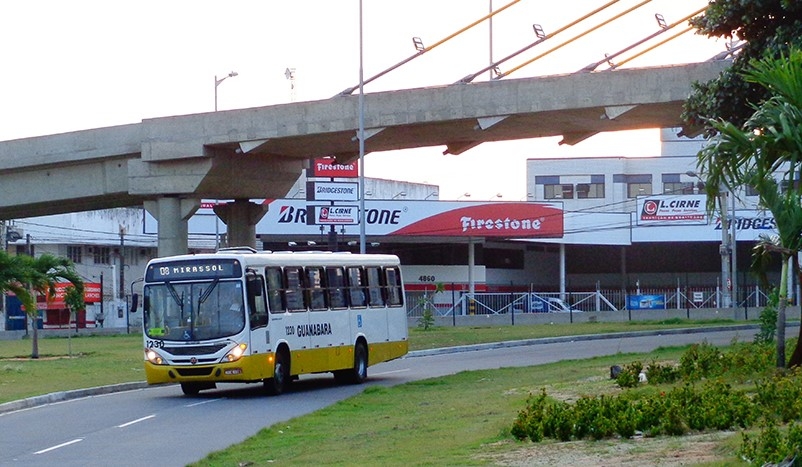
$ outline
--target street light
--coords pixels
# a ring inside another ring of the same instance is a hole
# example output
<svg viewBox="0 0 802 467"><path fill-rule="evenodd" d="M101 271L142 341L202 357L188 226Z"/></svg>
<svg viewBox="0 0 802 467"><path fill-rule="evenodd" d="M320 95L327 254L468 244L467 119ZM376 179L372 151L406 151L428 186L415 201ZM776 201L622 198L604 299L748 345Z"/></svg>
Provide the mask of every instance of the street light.
<svg viewBox="0 0 802 467"><path fill-rule="evenodd" d="M724 185L719 185L719 199L722 239L720 247L722 278L722 303L719 305L723 308L728 308L732 307L732 291L737 289L735 280L737 275L735 268L735 252L730 250L732 246L731 239L734 243L735 235L735 209L734 196L733 194L732 212L732 220L730 221L727 215L729 206L728 200L728 195L732 194ZM706 182L695 171L687 171L686 175L697 178L701 181ZM732 233L729 232L731 227Z"/></svg>
<svg viewBox="0 0 802 467"><path fill-rule="evenodd" d="M428 198L433 197L439 196L439 192L436 191L428 194L425 196L424 200L430 199Z"/></svg>
<svg viewBox="0 0 802 467"><path fill-rule="evenodd" d="M229 73L229 74L218 79L215 74L214 81L214 112L218 111L218 93L217 89L220 84L229 77L233 77L238 76L238 72L233 71Z"/></svg>
<svg viewBox="0 0 802 467"><path fill-rule="evenodd" d="M471 197L471 194L469 192L465 192L465 193L461 195L456 199L459 200L463 198L463 197L467 198Z"/></svg>
<svg viewBox="0 0 802 467"><path fill-rule="evenodd" d="M395 194L391 199L395 199L399 197L406 197L407 195L408 194L404 191L402 191L400 192Z"/></svg>

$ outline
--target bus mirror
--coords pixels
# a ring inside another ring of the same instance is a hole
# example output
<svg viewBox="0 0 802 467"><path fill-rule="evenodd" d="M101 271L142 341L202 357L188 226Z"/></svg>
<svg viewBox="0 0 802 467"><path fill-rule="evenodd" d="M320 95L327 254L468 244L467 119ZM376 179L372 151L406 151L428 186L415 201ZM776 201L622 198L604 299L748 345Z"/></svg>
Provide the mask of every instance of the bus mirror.
<svg viewBox="0 0 802 467"><path fill-rule="evenodd" d="M138 304L138 294L134 294L132 295L131 306L129 312L134 314L137 310Z"/></svg>
<svg viewBox="0 0 802 467"><path fill-rule="evenodd" d="M246 283L248 295L253 297L262 296L262 288L258 276L248 274Z"/></svg>

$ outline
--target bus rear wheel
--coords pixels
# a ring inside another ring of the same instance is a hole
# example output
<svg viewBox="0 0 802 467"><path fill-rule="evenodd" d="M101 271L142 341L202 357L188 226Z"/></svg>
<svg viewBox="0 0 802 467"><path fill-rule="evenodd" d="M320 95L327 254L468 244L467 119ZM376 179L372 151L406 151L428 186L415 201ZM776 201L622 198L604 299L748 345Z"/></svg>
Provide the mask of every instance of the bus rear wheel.
<svg viewBox="0 0 802 467"><path fill-rule="evenodd" d="M279 395L285 392L290 382L290 361L286 352L282 350L275 354L275 360L273 377L264 381L264 386L269 395Z"/></svg>
<svg viewBox="0 0 802 467"><path fill-rule="evenodd" d="M352 369L340 370L334 372L335 379L338 383L347 384L361 384L367 379L368 357L367 349L364 343L360 342L356 344L354 351L354 365Z"/></svg>

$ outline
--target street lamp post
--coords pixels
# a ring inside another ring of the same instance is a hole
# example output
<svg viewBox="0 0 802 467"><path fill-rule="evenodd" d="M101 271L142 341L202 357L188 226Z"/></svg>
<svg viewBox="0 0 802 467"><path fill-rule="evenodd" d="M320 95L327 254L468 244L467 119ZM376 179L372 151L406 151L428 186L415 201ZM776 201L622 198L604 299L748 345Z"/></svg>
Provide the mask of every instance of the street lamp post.
<svg viewBox="0 0 802 467"><path fill-rule="evenodd" d="M732 257L731 252L732 245L730 240L734 240L735 225L734 224L735 216L734 199L732 207L732 221L728 219L729 204L728 201L728 195L733 194L722 184L719 188L719 197L720 218L722 238L719 250L721 257L721 285L722 291L721 302L718 307L724 308L728 308L732 307L732 291L734 288L734 283L732 276L736 274L734 267L734 262L730 262ZM698 179L705 182L695 171L686 171L687 175ZM732 225L732 239L730 233L731 223Z"/></svg>
<svg viewBox="0 0 802 467"><path fill-rule="evenodd" d="M230 77L234 77L238 75L238 72L233 71L228 74L218 79L215 74L214 81L214 111L216 112L218 109L218 93L217 89L220 84L225 80Z"/></svg>

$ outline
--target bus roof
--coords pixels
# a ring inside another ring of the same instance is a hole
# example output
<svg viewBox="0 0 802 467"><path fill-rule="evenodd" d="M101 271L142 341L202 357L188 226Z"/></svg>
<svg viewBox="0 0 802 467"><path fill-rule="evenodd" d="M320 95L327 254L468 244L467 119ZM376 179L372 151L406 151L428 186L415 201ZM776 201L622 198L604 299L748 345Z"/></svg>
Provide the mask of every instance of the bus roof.
<svg viewBox="0 0 802 467"><path fill-rule="evenodd" d="M265 265L317 265L321 266L336 265L400 265L400 260L396 255L386 254L358 254L347 252L313 251L258 251L251 248L230 248L221 250L215 253L200 253L157 258L152 259L150 263L158 263L172 261L192 260L222 258L237 258L244 266Z"/></svg>

